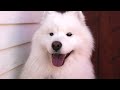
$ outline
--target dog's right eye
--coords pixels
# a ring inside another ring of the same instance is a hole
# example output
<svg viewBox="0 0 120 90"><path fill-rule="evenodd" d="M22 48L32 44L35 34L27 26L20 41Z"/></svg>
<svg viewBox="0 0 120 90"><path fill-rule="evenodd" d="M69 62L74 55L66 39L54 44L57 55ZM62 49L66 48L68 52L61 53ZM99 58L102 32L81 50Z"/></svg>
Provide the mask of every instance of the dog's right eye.
<svg viewBox="0 0 120 90"><path fill-rule="evenodd" d="M53 36L55 34L53 33L49 33L50 36Z"/></svg>
<svg viewBox="0 0 120 90"><path fill-rule="evenodd" d="M73 34L70 32L66 34L68 37L71 37Z"/></svg>

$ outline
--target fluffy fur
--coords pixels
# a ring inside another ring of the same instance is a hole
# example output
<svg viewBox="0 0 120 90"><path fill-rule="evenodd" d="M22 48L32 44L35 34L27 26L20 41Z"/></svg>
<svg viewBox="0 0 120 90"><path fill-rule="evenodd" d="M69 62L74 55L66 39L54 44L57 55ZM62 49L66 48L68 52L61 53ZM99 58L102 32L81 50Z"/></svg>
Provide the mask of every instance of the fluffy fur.
<svg viewBox="0 0 120 90"><path fill-rule="evenodd" d="M23 69L22 73L20 77L22 79L93 79L95 78L93 66L91 62L91 58L92 52L94 48L94 41L91 33L85 22L85 18L82 12L80 11L70 11L63 14L53 11L49 11L48 10L47 15L43 21L41 26L40 28L35 34L32 41L32 48L31 53ZM57 67L52 64L51 55L53 52L51 45L53 41L59 41L62 43L61 54L66 54L73 50L73 51L70 56L66 59L64 65L60 67ZM69 32L70 32L74 35L70 37L69 37L65 35ZM54 33L54 36L50 36L49 33L52 33L50 32Z"/></svg>

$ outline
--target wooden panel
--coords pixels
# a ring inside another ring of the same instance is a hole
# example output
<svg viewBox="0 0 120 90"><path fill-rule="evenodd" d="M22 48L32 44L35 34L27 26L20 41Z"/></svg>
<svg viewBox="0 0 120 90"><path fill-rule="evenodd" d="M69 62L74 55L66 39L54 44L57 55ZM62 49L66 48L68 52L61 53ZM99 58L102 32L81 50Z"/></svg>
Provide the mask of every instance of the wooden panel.
<svg viewBox="0 0 120 90"><path fill-rule="evenodd" d="M120 27L120 11L113 11L109 12L110 14L109 13L110 17L110 21L111 25L110 26L114 28L114 27L117 28L115 27Z"/></svg>
<svg viewBox="0 0 120 90"><path fill-rule="evenodd" d="M113 49L114 47L113 52L113 58L116 57L120 56L120 40L119 42L120 36L120 11L114 12L116 11L110 13L110 26L112 30L113 40Z"/></svg>
<svg viewBox="0 0 120 90"><path fill-rule="evenodd" d="M84 13L86 17L86 20L87 24L91 30L92 33L95 40L95 51L93 52L92 63L93 61L95 72L97 78L98 76L98 62L99 58L98 58L99 44L98 38L99 32L99 13L96 11L85 11Z"/></svg>
<svg viewBox="0 0 120 90"><path fill-rule="evenodd" d="M113 57L117 57L120 56L120 40L119 42L120 36L120 31L116 31L118 32L113 32L113 49L114 47L113 52Z"/></svg>
<svg viewBox="0 0 120 90"><path fill-rule="evenodd" d="M98 11L100 12L94 11L85 11L85 15L87 16L87 22L88 26L90 26L92 32L95 39L96 44L94 45L96 46L95 51L93 55L93 60L92 60L95 66L98 78L103 79L114 79L119 78L120 80L120 39L120 11Z"/></svg>
<svg viewBox="0 0 120 90"><path fill-rule="evenodd" d="M116 79L120 79L120 39L119 41L120 37L120 11L113 11L115 12L111 12L110 15L110 26L112 30L113 45L113 51L112 60L113 68L114 78Z"/></svg>
<svg viewBox="0 0 120 90"><path fill-rule="evenodd" d="M100 47L99 54L99 59L100 57L99 64L99 77L103 79L109 79L114 78L113 71L113 66L111 62L113 53L112 54L113 50L112 45L113 44L112 39L112 31L110 27L110 15L109 17L110 13L106 11L102 11L101 13L101 17L100 21L101 19L100 24L100 45L99 49Z"/></svg>
<svg viewBox="0 0 120 90"><path fill-rule="evenodd" d="M113 68L114 66L113 71L114 75L114 79L120 79L120 57L114 57L112 60Z"/></svg>

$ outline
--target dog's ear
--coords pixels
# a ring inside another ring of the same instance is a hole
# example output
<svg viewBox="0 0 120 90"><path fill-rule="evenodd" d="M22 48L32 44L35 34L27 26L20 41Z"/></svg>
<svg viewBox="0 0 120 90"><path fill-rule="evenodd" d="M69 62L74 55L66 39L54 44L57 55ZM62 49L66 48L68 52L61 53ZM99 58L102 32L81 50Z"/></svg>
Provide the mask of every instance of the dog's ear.
<svg viewBox="0 0 120 90"><path fill-rule="evenodd" d="M48 16L48 12L46 11L42 11L41 18L42 16L42 20L43 20Z"/></svg>
<svg viewBox="0 0 120 90"><path fill-rule="evenodd" d="M44 21L48 16L53 14L57 12L53 11L40 11L42 12L41 15L42 18L41 21Z"/></svg>
<svg viewBox="0 0 120 90"><path fill-rule="evenodd" d="M39 11L41 12L41 16L39 17L41 17L40 22L41 25L44 24L48 16L54 13L54 11Z"/></svg>
<svg viewBox="0 0 120 90"><path fill-rule="evenodd" d="M83 21L85 22L85 17L82 11L77 11L78 15L78 18Z"/></svg>
<svg viewBox="0 0 120 90"><path fill-rule="evenodd" d="M81 22L85 23L85 17L82 11L69 11L70 14L78 18Z"/></svg>

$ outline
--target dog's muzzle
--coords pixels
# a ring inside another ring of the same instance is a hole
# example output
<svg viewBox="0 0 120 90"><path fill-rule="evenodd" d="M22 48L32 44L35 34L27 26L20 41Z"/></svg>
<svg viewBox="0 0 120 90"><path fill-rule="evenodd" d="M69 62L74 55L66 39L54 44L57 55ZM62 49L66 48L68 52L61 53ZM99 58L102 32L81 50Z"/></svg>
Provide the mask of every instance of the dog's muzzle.
<svg viewBox="0 0 120 90"><path fill-rule="evenodd" d="M52 48L54 51L54 52L51 56L53 65L57 67L63 66L65 62L65 60L69 57L72 52L71 50L71 52L66 54L62 54L61 55L60 50L62 47L62 43L58 41L54 41L52 44Z"/></svg>

